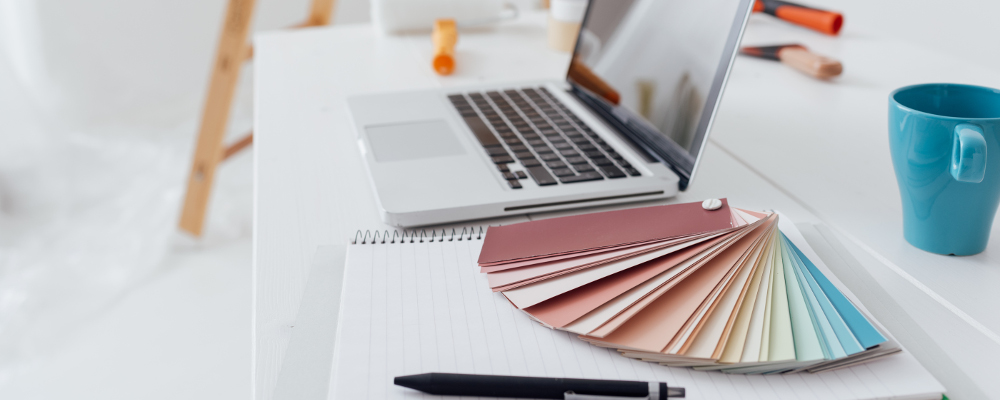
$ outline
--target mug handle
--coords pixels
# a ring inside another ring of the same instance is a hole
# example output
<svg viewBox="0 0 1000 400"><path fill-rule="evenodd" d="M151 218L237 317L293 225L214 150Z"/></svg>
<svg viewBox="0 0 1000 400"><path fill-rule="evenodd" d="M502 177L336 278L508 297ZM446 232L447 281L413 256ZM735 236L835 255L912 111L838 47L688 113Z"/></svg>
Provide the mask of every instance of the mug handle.
<svg viewBox="0 0 1000 400"><path fill-rule="evenodd" d="M987 146L982 127L972 124L960 124L955 127L954 132L953 151L950 172L954 179L960 182L977 183L981 182L985 176L987 156Z"/></svg>

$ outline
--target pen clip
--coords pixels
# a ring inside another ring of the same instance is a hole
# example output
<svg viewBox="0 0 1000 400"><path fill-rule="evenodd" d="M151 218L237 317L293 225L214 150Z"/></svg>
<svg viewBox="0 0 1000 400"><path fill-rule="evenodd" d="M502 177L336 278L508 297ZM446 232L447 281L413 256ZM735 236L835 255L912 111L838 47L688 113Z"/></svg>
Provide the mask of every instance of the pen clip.
<svg viewBox="0 0 1000 400"><path fill-rule="evenodd" d="M564 400L651 400L659 400L661 397L661 389L666 389L666 397L671 397L685 398L685 389L677 387L669 387L664 384L656 382L649 382L648 395L639 397L627 396L611 396L582 394L578 394L571 390L564 393Z"/></svg>
<svg viewBox="0 0 1000 400"><path fill-rule="evenodd" d="M649 399L649 396L636 397L626 396L610 396L598 395L582 394L578 394L572 391L566 391L564 394L564 400L644 400Z"/></svg>

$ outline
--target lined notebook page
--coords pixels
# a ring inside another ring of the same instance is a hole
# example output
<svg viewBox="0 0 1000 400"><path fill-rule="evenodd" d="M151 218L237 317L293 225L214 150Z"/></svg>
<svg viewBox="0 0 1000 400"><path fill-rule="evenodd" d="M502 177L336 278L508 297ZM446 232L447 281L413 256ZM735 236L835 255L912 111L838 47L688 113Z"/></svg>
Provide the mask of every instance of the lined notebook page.
<svg viewBox="0 0 1000 400"><path fill-rule="evenodd" d="M730 375L718 372L666 367L621 357L612 350L592 346L571 334L542 327L511 305L501 294L492 292L476 264L482 240L431 243L354 245L348 248L333 375L332 399L380 399L453 398L427 395L392 384L394 376L434 372L657 381L687 388L687 399L811 399L940 398L940 387L909 353L897 354L877 361L835 371L781 375Z"/></svg>

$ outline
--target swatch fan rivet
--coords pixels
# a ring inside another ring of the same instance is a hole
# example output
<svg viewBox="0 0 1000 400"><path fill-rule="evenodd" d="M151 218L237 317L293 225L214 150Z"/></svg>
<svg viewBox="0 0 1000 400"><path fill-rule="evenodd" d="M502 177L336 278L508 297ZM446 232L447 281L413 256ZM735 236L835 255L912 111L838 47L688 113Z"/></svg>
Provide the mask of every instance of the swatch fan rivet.
<svg viewBox="0 0 1000 400"><path fill-rule="evenodd" d="M721 200L717 199L708 199L704 201L703 200L702 207L706 210L716 210L722 207L722 203Z"/></svg>

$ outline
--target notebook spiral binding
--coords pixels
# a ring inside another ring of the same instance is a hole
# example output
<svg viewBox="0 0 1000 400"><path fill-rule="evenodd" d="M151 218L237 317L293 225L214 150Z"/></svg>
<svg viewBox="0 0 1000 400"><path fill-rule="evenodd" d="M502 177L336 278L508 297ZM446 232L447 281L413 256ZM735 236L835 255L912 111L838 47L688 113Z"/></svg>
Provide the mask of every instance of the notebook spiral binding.
<svg viewBox="0 0 1000 400"><path fill-rule="evenodd" d="M484 230L482 226L475 227L471 226L463 227L462 231L458 233L457 228L453 228L449 234L446 229L442 229L440 235L435 230L431 230L429 235L425 229L418 230L393 230L391 236L389 230L377 230L373 231L369 230L362 231L358 230L355 235L350 241L351 244L381 244L439 242L449 241L480 240L484 237Z"/></svg>

